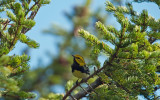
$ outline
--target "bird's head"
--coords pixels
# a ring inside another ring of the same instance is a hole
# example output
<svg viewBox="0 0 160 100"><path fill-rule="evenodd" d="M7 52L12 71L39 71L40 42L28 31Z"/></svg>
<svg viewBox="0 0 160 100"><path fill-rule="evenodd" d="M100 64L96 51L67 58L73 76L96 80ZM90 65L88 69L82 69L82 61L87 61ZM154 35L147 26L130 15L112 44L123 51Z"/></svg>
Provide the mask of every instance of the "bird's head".
<svg viewBox="0 0 160 100"><path fill-rule="evenodd" d="M74 62L77 62L80 66L84 66L85 65L85 61L84 61L83 57L77 54L76 55L72 55L74 58Z"/></svg>

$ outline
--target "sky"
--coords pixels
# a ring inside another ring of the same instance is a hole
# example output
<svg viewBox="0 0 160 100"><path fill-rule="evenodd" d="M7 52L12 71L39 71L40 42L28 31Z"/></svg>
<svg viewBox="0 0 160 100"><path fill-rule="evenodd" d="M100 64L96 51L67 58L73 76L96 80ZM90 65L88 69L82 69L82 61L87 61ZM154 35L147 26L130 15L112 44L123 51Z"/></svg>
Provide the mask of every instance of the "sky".
<svg viewBox="0 0 160 100"><path fill-rule="evenodd" d="M60 41L50 35L43 34L43 30L48 29L50 28L53 23L56 24L60 25L62 27L67 29L67 30L71 29L71 25L69 21L65 18L63 13L66 11L67 12L71 12L73 7L76 5L80 5L84 3L85 0L52 0L50 4L45 6L41 7L35 18L36 25L29 31L26 34L28 37L36 41L40 44L40 47L36 49L29 49L31 50L30 53L31 59L29 63L31 67L31 69L37 68L39 61L40 66L46 66L50 64L51 60L51 58L47 55L56 56L58 51L55 44ZM143 9L147 9L149 14L157 19L159 19L160 17L160 10L156 4L152 3L146 3L148 2L140 3L134 3L133 1L133 7L139 14ZM91 7L92 12L93 11L97 8L100 7L104 8L103 12L106 13L107 13L105 10L105 1L107 0L93 0ZM27 47L27 45L22 43L18 42L15 47L14 50L9 53L9 55L17 54L20 55L22 50ZM110 20L108 25L112 25L118 28L119 28L119 24L117 23L115 18L114 17ZM106 59L102 57L101 57L102 62Z"/></svg>
<svg viewBox="0 0 160 100"><path fill-rule="evenodd" d="M42 62L40 63L40 66L46 66L50 64L51 60L50 56L47 55L56 56L58 51L57 52L56 46L55 44L60 41L50 35L44 35L43 30L48 29L50 28L53 23L56 24L60 25L62 27L67 29L67 30L71 29L71 25L69 21L65 18L63 13L66 11L67 12L71 12L74 6L83 4L85 0L52 0L50 4L45 6L41 7L38 13L35 18L36 25L29 31L26 34L27 36L36 41L40 44L40 47L36 49L30 49L30 53L31 59L29 63L32 69L36 68L38 66L38 62ZM150 15L151 15L157 19L160 18L160 13L159 9L157 5L153 3L136 3L132 2L134 9L135 10L140 13L143 9L147 9L149 14ZM102 7L103 12L106 13L107 13L105 10L105 1L107 0L92 0L91 10L93 11L99 7ZM10 51L10 55L17 54L21 55L22 48L26 48L27 46L28 45L18 42L15 47L15 48L11 53ZM119 24L117 23L115 18L114 17L109 21L109 25L112 25L118 28L119 28ZM106 59L100 58L101 60L105 60ZM103 9L104 7L104 11Z"/></svg>

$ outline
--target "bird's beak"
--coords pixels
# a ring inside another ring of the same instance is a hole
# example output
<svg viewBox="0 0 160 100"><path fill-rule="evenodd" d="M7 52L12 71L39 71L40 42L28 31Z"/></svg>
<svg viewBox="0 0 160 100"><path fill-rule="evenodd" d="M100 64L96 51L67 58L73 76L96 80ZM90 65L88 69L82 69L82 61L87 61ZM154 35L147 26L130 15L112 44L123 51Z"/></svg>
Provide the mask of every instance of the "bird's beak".
<svg viewBox="0 0 160 100"><path fill-rule="evenodd" d="M72 55L73 57L75 56L73 55Z"/></svg>

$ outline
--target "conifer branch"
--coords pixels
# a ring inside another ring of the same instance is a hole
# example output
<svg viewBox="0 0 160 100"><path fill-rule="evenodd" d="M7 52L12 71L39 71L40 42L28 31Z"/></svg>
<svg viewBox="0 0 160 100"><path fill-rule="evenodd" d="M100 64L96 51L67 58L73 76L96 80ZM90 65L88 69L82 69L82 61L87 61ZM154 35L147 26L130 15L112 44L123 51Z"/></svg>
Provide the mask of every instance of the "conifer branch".
<svg viewBox="0 0 160 100"><path fill-rule="evenodd" d="M119 45L116 50L115 51L115 52L109 61L110 62L105 62L102 68L99 69L92 74L88 77L86 79L82 79L79 83L74 86L64 95L63 100L64 100L71 94L73 90L77 88L80 84L87 82L89 79L93 77L99 73L108 66L111 66L112 61L116 58L120 47ZM94 89L95 88L102 84L102 81L100 81L99 77L96 81L91 84L91 86L94 86L92 88ZM84 97L87 93L83 91L84 93L79 92L79 94L76 94L75 97L77 99ZM94 91L88 87L86 90L88 91L86 92L89 92Z"/></svg>
<svg viewBox="0 0 160 100"><path fill-rule="evenodd" d="M20 95L13 92L2 92L2 96L4 97L8 97L13 99L14 98L15 100L19 100L23 97L19 96ZM27 96L28 99L33 99L35 97L31 96L30 96L24 95Z"/></svg>
<svg viewBox="0 0 160 100"><path fill-rule="evenodd" d="M9 22L10 23L11 20L7 20L4 24L4 27L3 29L4 31L7 26ZM2 37L7 41L9 42L6 36L1 33L3 32L0 32L0 39Z"/></svg>
<svg viewBox="0 0 160 100"><path fill-rule="evenodd" d="M19 40L23 43L26 43L29 47L33 47L34 48L38 47L38 43L37 43L33 40L29 39L26 35L23 35L35 25L35 21L33 21L33 20L42 4L49 4L50 1L48 0L36 0L34 5L29 9L29 5L31 1L32 0L27 1L19 0L21 1L9 0L2 0L1 2L0 0L0 5L1 7L0 12L5 12L7 16L7 18L0 18L1 27L0 28L1 29L0 36L0 66L1 64L0 71L1 75L0 76L0 81L2 81L0 85L0 86L2 89L0 93L1 97L2 98L6 98L13 99L17 100L22 99L34 98L35 97L34 93L33 93L22 91L21 87L23 84L23 78L20 76L29 69L28 63L29 59L27 55L23 54L25 55L18 56L20 55L12 56L7 56L7 55L14 47L18 40ZM28 11L27 14L33 9L36 5L38 5L37 6L36 10L32 11L29 17L27 18L25 14L27 13L24 12ZM1 56L4 55L6 56Z"/></svg>
<svg viewBox="0 0 160 100"><path fill-rule="evenodd" d="M10 74L9 77L17 76L18 75L22 74L27 70L22 70L22 71L15 73Z"/></svg>
<svg viewBox="0 0 160 100"><path fill-rule="evenodd" d="M97 78L93 83L92 82L90 86L93 88L88 87L84 89L86 90L86 91L90 93L91 92L93 91L92 88L94 89L100 85L103 84L103 83L100 78ZM74 98L79 99L87 95L87 93L82 90L78 92L78 93L73 96Z"/></svg>
<svg viewBox="0 0 160 100"><path fill-rule="evenodd" d="M28 18L26 19L32 19L33 20L39 10L41 6L42 5L38 4L40 0L34 4L38 6L37 11L32 11L32 12ZM23 35L24 34L30 30L30 28L23 28L22 31ZM31 9L33 9L32 7Z"/></svg>
<svg viewBox="0 0 160 100"><path fill-rule="evenodd" d="M10 50L11 51L14 46L14 44L16 40L19 28L19 21L17 27L17 28L14 34L14 37L11 43L9 48Z"/></svg>
<svg viewBox="0 0 160 100"><path fill-rule="evenodd" d="M36 1L38 2L35 2L34 6L33 4L32 6L25 14L26 17L28 13L38 4L39 4L40 0Z"/></svg>
<svg viewBox="0 0 160 100"><path fill-rule="evenodd" d="M5 25L3 29L4 31L7 26L9 22L10 23L11 20L8 20L4 23Z"/></svg>
<svg viewBox="0 0 160 100"><path fill-rule="evenodd" d="M7 93L2 93L2 96L5 97L11 97L13 100L13 98L16 99L20 99L20 97L16 95L11 95L6 92Z"/></svg>
<svg viewBox="0 0 160 100"><path fill-rule="evenodd" d="M79 83L74 86L64 95L63 100L64 100L71 94L73 90L77 88L79 85L80 87L80 83L81 84L88 81L88 80L103 70L105 67L103 67L99 69L92 74L90 76L85 79L83 79L79 82L77 82ZM96 88L96 84L93 83L91 86L94 85ZM99 84L99 83L98 82L98 84ZM90 92L90 89L89 90Z"/></svg>

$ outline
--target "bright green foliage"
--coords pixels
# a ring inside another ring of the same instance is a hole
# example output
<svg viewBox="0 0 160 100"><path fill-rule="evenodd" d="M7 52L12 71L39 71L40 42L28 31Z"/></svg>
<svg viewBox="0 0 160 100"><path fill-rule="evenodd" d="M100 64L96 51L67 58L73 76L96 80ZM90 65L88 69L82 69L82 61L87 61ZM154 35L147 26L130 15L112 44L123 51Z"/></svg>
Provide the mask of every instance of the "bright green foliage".
<svg viewBox="0 0 160 100"><path fill-rule="evenodd" d="M131 100L137 99L137 95L143 95L146 99L156 98L156 94L154 93L159 85L160 79L156 72L159 72L160 58L160 44L155 40L159 40L159 32L160 34L159 25L160 22L152 17L148 14L147 10L143 10L138 16L133 9L132 4L129 4L125 7L120 6L116 7L109 1L106 2L106 9L108 12L112 12L121 26L121 30L118 30L112 26L107 26L103 25L100 21L96 23L96 27L99 33L104 38L100 39L86 31L82 29L79 30L79 32L83 38L90 42L94 49L96 48L99 53L103 49L107 55L109 55L108 59L104 62L104 68L103 72L104 72L106 76L100 76L105 84L102 85L95 90L99 93L99 97L96 93L91 94L90 99L96 99L94 100L103 99L120 100L128 99ZM114 49L110 49L112 48L104 42L99 41L106 41L114 45ZM130 15L131 17L129 20L125 15ZM102 42L104 46L99 47ZM105 77L109 77L110 81ZM158 0L156 3L158 4Z"/></svg>
<svg viewBox="0 0 160 100"><path fill-rule="evenodd" d="M22 34L20 34L20 40L22 43L26 43L28 46L32 48L32 47L35 48L39 47L39 45L40 44L36 43L36 41L29 39L26 35Z"/></svg>
<svg viewBox="0 0 160 100"><path fill-rule="evenodd" d="M103 42L101 42L97 39L99 38L97 38L93 35L92 35L86 31L82 29L78 31L80 32L79 33L87 40L90 41L91 45L94 46L92 45L97 45L97 48L100 50L104 49L104 50L110 54L112 53L112 49L106 44ZM97 53L96 51L95 53Z"/></svg>
<svg viewBox="0 0 160 100"><path fill-rule="evenodd" d="M29 69L29 65L26 63L30 60L29 59L27 55L17 56L3 56L5 55L1 56L0 61L0 79L1 83L0 84L0 88L4 91L0 91L2 92L0 93L2 97L4 96L5 98L5 96L9 97L16 96L15 98L33 98L35 97L33 93L29 93L22 91L20 91L20 88L23 84L23 78L21 76L23 73Z"/></svg>
<svg viewBox="0 0 160 100"><path fill-rule="evenodd" d="M108 31L106 29L104 25L99 21L97 23L96 21L96 26L100 33L101 34L105 36L103 38L108 41L112 43L112 44L116 44L116 39L115 35L114 35Z"/></svg>
<svg viewBox="0 0 160 100"><path fill-rule="evenodd" d="M40 4L49 4L51 1L52 0L40 0Z"/></svg>
<svg viewBox="0 0 160 100"><path fill-rule="evenodd" d="M26 55L25 54L21 55L16 55L8 56L8 54L14 47L18 40L19 40L23 43L27 44L30 47L37 48L39 45L35 41L28 38L25 34L28 30L29 30L35 25L35 21L33 21L34 18L40 7L44 4L48 4L51 0L38 0L34 2L30 0L18 0L20 1L14 0L1 0L0 3L0 12L6 13L7 18L2 18L2 16L0 16L0 94L1 98L14 100L15 99L19 99L34 98L35 96L34 94L29 92L21 91L21 86L24 84L22 75L23 77L24 72L28 71L29 67L28 62L30 58ZM38 8L33 10L31 9L38 5Z"/></svg>

